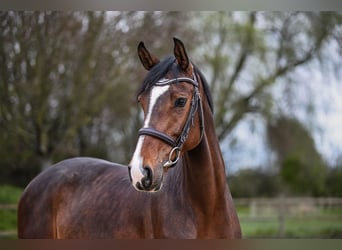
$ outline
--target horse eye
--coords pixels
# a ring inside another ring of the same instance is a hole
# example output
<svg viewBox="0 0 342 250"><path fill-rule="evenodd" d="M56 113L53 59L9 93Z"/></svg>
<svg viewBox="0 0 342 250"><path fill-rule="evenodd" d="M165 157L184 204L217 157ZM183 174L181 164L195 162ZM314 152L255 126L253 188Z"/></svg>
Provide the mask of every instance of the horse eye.
<svg viewBox="0 0 342 250"><path fill-rule="evenodd" d="M175 102L175 107L184 107L187 101L187 99L185 98L178 98Z"/></svg>

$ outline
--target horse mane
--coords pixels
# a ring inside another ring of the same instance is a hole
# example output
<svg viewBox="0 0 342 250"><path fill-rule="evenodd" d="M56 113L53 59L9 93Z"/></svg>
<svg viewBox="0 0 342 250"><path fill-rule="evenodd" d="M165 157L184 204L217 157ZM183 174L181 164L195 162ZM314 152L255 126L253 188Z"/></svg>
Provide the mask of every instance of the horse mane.
<svg viewBox="0 0 342 250"><path fill-rule="evenodd" d="M197 66L193 64L194 68L195 74L198 74L202 83L204 91L205 94L210 108L213 113L214 111L214 107L212 97L210 90L209 85L205 77L201 71L199 70Z"/></svg>
<svg viewBox="0 0 342 250"><path fill-rule="evenodd" d="M137 96L150 89L153 85L155 83L159 80L163 78L169 71L170 73L171 71L172 77L176 78L179 74L180 69L178 65L176 64L176 60L174 56L168 56L153 67L152 68L148 73L143 82L137 94ZM206 79L203 74L198 68L198 67L193 64L195 74L198 74L202 83L204 91L206 95L208 103L212 112L213 112L213 104L212 97L210 92L209 85Z"/></svg>

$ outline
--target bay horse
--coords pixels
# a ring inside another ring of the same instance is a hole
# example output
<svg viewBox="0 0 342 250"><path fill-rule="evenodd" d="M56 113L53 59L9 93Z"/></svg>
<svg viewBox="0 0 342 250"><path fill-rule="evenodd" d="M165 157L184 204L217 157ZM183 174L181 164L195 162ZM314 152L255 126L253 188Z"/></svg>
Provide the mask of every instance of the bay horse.
<svg viewBox="0 0 342 250"><path fill-rule="evenodd" d="M214 127L212 102L207 83L203 75L189 59L183 43L174 37L174 54L161 61L147 50L143 42L138 45L138 55L142 64L148 71L137 98L142 107L145 116L143 128L139 130L139 138L129 166L122 165L98 159L82 157L64 160L46 169L33 179L24 191L18 206L18 238L52 238L56 239L75 238L91 239L100 238L134 239L145 238L211 239L224 238L232 239L241 237L240 225L226 181L225 167Z"/></svg>

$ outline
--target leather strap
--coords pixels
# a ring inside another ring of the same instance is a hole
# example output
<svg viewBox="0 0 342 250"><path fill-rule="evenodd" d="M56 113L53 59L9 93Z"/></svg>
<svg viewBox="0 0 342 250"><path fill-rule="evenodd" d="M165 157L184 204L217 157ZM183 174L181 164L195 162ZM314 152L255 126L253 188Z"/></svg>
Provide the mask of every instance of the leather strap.
<svg viewBox="0 0 342 250"><path fill-rule="evenodd" d="M174 147L176 146L176 142L173 138L169 136L164 133L158 131L152 128L141 128L138 133L139 137L141 135L147 135L155 137L165 142L171 146Z"/></svg>

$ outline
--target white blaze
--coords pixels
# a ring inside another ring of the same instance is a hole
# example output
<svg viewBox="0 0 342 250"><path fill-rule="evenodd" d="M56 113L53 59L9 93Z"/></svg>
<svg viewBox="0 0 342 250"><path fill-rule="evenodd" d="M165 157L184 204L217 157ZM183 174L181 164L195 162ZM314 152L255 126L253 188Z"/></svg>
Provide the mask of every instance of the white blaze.
<svg viewBox="0 0 342 250"><path fill-rule="evenodd" d="M136 185L144 176L142 172L143 166L143 158L141 154L141 151L145 136L140 136L137 143L136 148L131 161L130 163L131 169L131 174L133 185ZM149 127L150 123L151 116L155 105L160 96L161 96L169 89L169 85L164 85L166 86L154 86L151 91L147 115L143 127L145 128Z"/></svg>

